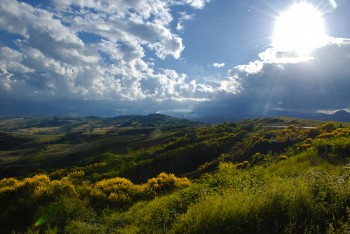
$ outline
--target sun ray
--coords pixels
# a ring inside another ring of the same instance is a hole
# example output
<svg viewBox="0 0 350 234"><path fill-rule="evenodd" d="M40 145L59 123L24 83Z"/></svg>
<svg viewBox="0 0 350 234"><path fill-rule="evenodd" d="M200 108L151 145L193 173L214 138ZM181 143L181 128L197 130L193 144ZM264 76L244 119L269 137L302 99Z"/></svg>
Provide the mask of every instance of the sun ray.
<svg viewBox="0 0 350 234"><path fill-rule="evenodd" d="M285 12L281 14L276 20L275 28L273 37L272 42L272 46L277 49L283 51L292 51L297 53L301 55L307 55L311 53L314 49L319 47L325 44L327 40L326 39L327 37L323 19L322 13L313 6L305 2L301 2L292 6Z"/></svg>

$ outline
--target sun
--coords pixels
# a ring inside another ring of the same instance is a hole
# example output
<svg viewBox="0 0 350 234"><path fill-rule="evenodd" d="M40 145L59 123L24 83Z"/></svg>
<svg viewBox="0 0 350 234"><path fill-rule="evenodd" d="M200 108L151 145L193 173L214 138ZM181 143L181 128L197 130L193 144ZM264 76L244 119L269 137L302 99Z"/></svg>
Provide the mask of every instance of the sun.
<svg viewBox="0 0 350 234"><path fill-rule="evenodd" d="M322 13L313 6L305 2L301 2L296 4L292 6L285 12L280 14L280 16L276 19L275 28L272 40L272 46L277 49L281 51L288 51L295 52L301 55L307 55L311 53L314 49L319 47L325 44L327 37Z"/></svg>

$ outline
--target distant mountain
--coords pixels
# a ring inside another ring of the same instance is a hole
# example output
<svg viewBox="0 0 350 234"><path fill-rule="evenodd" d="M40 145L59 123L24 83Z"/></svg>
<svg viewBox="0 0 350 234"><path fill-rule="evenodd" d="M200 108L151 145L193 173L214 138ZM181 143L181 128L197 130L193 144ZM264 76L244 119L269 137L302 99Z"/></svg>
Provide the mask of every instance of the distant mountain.
<svg viewBox="0 0 350 234"><path fill-rule="evenodd" d="M314 120L329 121L346 122L350 122L350 113L346 111L342 110L340 110L332 114L321 113L307 112L300 112L280 110L273 110L266 113L264 115L250 116L241 117L229 116L204 116L200 118L195 119L195 120L206 123L213 123L234 122L242 120L240 119L266 118L282 116L287 116L293 118L310 119Z"/></svg>
<svg viewBox="0 0 350 234"><path fill-rule="evenodd" d="M350 113L346 111L340 110L342 111L338 111L331 115L329 116L331 117L330 120L337 121L339 121L350 122Z"/></svg>
<svg viewBox="0 0 350 234"><path fill-rule="evenodd" d="M61 127L65 126L66 129L71 129L76 128L80 125L87 125L103 127L108 127L112 126L121 127L156 127L160 128L164 127L166 128L190 126L200 125L200 122L195 122L185 119L181 119L165 115L159 114L151 114L146 116L140 115L132 115L120 116L112 118L104 118L91 116L89 117L80 117L71 115L69 116L41 117L32 117L10 118L4 118L0 119L0 130L8 130L21 128L36 127Z"/></svg>
<svg viewBox="0 0 350 234"><path fill-rule="evenodd" d="M104 108L112 103L93 102L93 103L76 102L66 103L68 107L63 107L64 105L58 101L48 103L44 101L40 102L36 102L13 100L3 100L0 104L0 118L15 118L22 117L26 118L30 117L51 118L73 118L84 118L84 116L92 116L107 117L110 121L123 122L124 126L147 126L154 126L160 124L172 123L172 125L181 124L189 124L183 119L179 119L169 116L159 114L143 115L123 115L124 112L118 111L112 108ZM264 113L259 113L252 111L242 109L237 109L236 113L231 113L231 112L224 114L220 111L201 112L189 114L187 119L205 123L211 123L236 122L245 119L250 119L263 117L268 117L287 116L297 118L310 119L328 121L350 122L350 113L341 109L333 114L309 112L305 112L282 110L270 110ZM114 116L121 115L123 116L114 117ZM49 119L45 119L46 123ZM133 111L128 112L133 114Z"/></svg>
<svg viewBox="0 0 350 234"><path fill-rule="evenodd" d="M332 114L320 113L288 113L288 116L293 117L303 118L308 119L312 119L326 121L331 121L346 122L350 122L350 113L346 111L342 110L341 110Z"/></svg>
<svg viewBox="0 0 350 234"><path fill-rule="evenodd" d="M161 114L150 114L145 116L141 115L133 115L119 116L111 119L112 122L115 122L125 127L128 126L133 126L131 127L139 126L148 127L165 126L169 127L180 126L191 125L196 124L195 122L185 119L181 119Z"/></svg>

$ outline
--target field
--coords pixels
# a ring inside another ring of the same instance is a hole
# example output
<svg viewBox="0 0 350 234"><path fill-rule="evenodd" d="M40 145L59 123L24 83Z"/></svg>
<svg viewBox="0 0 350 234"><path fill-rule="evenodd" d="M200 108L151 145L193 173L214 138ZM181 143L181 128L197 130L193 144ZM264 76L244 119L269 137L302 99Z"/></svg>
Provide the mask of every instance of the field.
<svg viewBox="0 0 350 234"><path fill-rule="evenodd" d="M329 123L284 117L276 118L261 118L217 125L210 125L183 120L161 115L127 116L110 119L94 118L35 118L5 119L0 121L0 178L0 210L0 228L3 233L195 233L345 233L350 231L350 165L350 129L348 123Z"/></svg>

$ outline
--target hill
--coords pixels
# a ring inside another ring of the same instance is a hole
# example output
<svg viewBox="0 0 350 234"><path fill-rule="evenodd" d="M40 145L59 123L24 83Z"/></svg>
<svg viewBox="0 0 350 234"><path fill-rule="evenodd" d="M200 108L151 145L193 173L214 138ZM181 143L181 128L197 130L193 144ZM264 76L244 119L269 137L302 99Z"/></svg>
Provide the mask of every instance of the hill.
<svg viewBox="0 0 350 234"><path fill-rule="evenodd" d="M99 118L95 117L79 118L41 117L34 117L10 119L0 119L0 178L8 176L20 176L40 170L46 170L85 165L98 162L103 153L123 154L129 151L138 149L164 141L176 135L180 131L185 132L189 129L201 125L184 119L179 119L168 116L157 114L152 114L147 116L122 116L114 118Z"/></svg>
<svg viewBox="0 0 350 234"><path fill-rule="evenodd" d="M329 113L307 112L300 112L293 110L294 111L280 110L271 110L266 113L265 112L265 116L270 116L268 117L274 116L279 119L279 116L288 116L295 119L297 118L300 119L309 119L323 121L331 121L346 122L350 122L350 113L347 111L343 110L339 110L333 113ZM217 116L214 115L210 116L203 116L197 119L196 120L207 123L213 123L217 124L225 122L239 121L243 119L250 118L247 116L242 116L238 115L236 116L232 115L224 116ZM260 117L263 118L265 117Z"/></svg>
<svg viewBox="0 0 350 234"><path fill-rule="evenodd" d="M332 123L284 117L254 119L216 125L207 125L155 114L147 116L127 116L105 119L92 117L86 118L37 118L3 119L0 123L1 129L0 174L3 178L0 182L0 228L3 233L19 232L82 233L285 233L347 233L350 223L348 210L350 206L350 173L348 165L350 157L350 129L348 123Z"/></svg>

